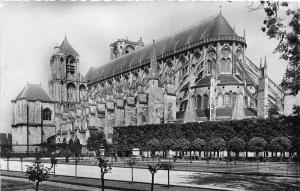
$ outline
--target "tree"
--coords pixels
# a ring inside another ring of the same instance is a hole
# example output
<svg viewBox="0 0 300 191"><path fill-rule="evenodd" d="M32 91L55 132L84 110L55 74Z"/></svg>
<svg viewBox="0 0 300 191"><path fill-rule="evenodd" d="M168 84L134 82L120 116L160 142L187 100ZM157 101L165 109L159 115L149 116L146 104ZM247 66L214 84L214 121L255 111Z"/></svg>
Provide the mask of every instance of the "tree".
<svg viewBox="0 0 300 191"><path fill-rule="evenodd" d="M151 191L153 191L154 181L154 176L156 172L157 174L157 171L161 168L160 163L155 163L157 164L148 165L148 169L152 176L151 189Z"/></svg>
<svg viewBox="0 0 300 191"><path fill-rule="evenodd" d="M175 142L173 147L176 152L179 151L183 152L184 151L188 151L186 150L190 149L190 143L187 139L183 138L179 138L181 139L177 139ZM177 157L177 152L176 155Z"/></svg>
<svg viewBox="0 0 300 191"><path fill-rule="evenodd" d="M153 156L153 152L154 154L156 150L157 152L160 148L160 143L158 139L154 138L147 142L148 147L152 153Z"/></svg>
<svg viewBox="0 0 300 191"><path fill-rule="evenodd" d="M133 158L129 160L127 160L127 166L128 164L131 168L131 175L132 179L131 183L133 183L133 167L136 163L136 160L135 162L134 158Z"/></svg>
<svg viewBox="0 0 300 191"><path fill-rule="evenodd" d="M235 164L236 166L236 161L239 157L239 152L244 151L245 149L245 145L246 145L243 139L236 137L235 137L229 141L228 144L228 149L229 151L233 151L235 154Z"/></svg>
<svg viewBox="0 0 300 191"><path fill-rule="evenodd" d="M292 95L296 95L300 88L300 62L299 64L300 56L299 52L300 36L300 25L299 21L300 17L300 8L290 8L288 2L281 2L277 1L273 2L269 1L260 1L259 5L255 7L252 5L248 7L253 10L263 9L266 14L266 16L263 22L263 26L261 29L269 38L278 40L278 44L274 51L281 54L280 58L288 62L288 67L286 70L281 86L286 90L290 90ZM284 9L286 10L284 17L279 14L279 10Z"/></svg>
<svg viewBox="0 0 300 191"><path fill-rule="evenodd" d="M160 165L161 169L169 171L168 172L168 188L170 185L170 170L174 167L172 163L167 161L168 162L162 162Z"/></svg>
<svg viewBox="0 0 300 191"><path fill-rule="evenodd" d="M259 159L259 152L265 151L264 150L265 148L267 143L266 142L263 138L257 137L253 137L255 138L250 139L248 143L249 150L256 153L257 163L257 174L259 169L259 163L258 165Z"/></svg>
<svg viewBox="0 0 300 191"><path fill-rule="evenodd" d="M101 131L100 131L93 134L88 138L87 143L87 149L90 151L98 151L99 149L104 147L104 143L105 137L104 133Z"/></svg>
<svg viewBox="0 0 300 191"><path fill-rule="evenodd" d="M69 149L72 154L76 156L79 156L80 152L81 154L82 145L80 143L79 139L76 139L74 143L72 140L72 138L69 142Z"/></svg>
<svg viewBox="0 0 300 191"><path fill-rule="evenodd" d="M167 152L171 149L174 144L174 143L173 139L169 138L165 139L161 142L162 151L163 149L165 153L166 158L167 156Z"/></svg>
<svg viewBox="0 0 300 191"><path fill-rule="evenodd" d="M100 169L100 171L101 175L100 173L102 184L101 182L102 190L103 191L104 191L104 178L105 174L108 174L106 173L111 172L111 168L112 169L110 165L109 163L108 165L109 160L104 158L103 156L99 156L98 158L97 156L97 163L96 163Z"/></svg>
<svg viewBox="0 0 300 191"><path fill-rule="evenodd" d="M45 167L44 167L39 158L36 158L32 165L26 165L27 169L26 172L26 176L28 176L29 180L30 181L35 182L35 190L38 191L40 181L41 182L46 181L49 177L51 168Z"/></svg>
<svg viewBox="0 0 300 191"><path fill-rule="evenodd" d="M291 143L289 139L285 137L277 137L273 139L272 139L270 143L270 148L271 146L272 151L279 152L280 152L280 155L281 161L282 163L282 159L283 153L284 151L288 151L291 147Z"/></svg>
<svg viewBox="0 0 300 191"><path fill-rule="evenodd" d="M193 149L199 151L199 158L201 161L201 151L203 151L205 147L206 143L205 140L198 138L197 138L193 141L192 145Z"/></svg>
<svg viewBox="0 0 300 191"><path fill-rule="evenodd" d="M209 143L209 147L211 151L216 152L217 152L217 158L219 161L219 151L221 151L225 150L226 146L226 143L224 139L220 138L213 138Z"/></svg>
<svg viewBox="0 0 300 191"><path fill-rule="evenodd" d="M277 105L272 105L274 106L269 107L268 111L269 117L274 118L275 117L279 117L280 116L279 109Z"/></svg>
<svg viewBox="0 0 300 191"><path fill-rule="evenodd" d="M293 115L300 117L300 106L298 106L294 105L293 108Z"/></svg>

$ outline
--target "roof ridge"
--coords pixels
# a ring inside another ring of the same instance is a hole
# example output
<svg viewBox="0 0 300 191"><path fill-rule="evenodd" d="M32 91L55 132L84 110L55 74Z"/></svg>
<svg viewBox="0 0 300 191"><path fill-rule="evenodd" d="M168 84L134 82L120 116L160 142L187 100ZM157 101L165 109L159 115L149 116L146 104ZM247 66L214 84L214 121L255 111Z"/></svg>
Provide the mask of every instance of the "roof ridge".
<svg viewBox="0 0 300 191"><path fill-rule="evenodd" d="M168 35L166 35L157 39L155 39L155 43L158 43L163 40L169 38L167 37L175 36L175 35L192 28L192 27L196 26L201 23L201 24L205 22L214 17L214 19L218 16L220 15L218 14L216 15L214 15L202 20L197 22L182 29ZM125 54L119 57L114 59L115 60L108 61L111 62L117 60L127 55L129 55L137 52L142 50L143 49L147 47L150 47L153 43L154 42L150 42L146 44L144 44L144 46L138 49L127 54ZM103 66L106 64L102 65Z"/></svg>

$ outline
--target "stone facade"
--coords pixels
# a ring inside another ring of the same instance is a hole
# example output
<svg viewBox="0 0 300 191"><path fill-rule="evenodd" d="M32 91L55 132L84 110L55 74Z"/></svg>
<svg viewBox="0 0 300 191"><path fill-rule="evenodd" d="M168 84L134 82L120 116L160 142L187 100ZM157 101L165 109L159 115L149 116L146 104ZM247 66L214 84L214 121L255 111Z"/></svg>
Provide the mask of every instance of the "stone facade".
<svg viewBox="0 0 300 191"><path fill-rule="evenodd" d="M120 39L111 45L111 61L107 64L95 68L91 68L84 78L79 71L79 55L65 38L61 46L56 47L53 55L50 60L51 72L49 82L50 94L55 104L54 114L56 130L56 142L60 143L78 140L84 145L94 129L104 131L108 142L112 142L113 126L121 126L166 123L192 122L254 118L259 117L264 118L268 117L268 105L275 105L283 111L285 93L267 76L267 61L259 67L246 57L245 52L247 46L245 37L238 36L221 14L166 38L145 46L141 39L137 42Z"/></svg>

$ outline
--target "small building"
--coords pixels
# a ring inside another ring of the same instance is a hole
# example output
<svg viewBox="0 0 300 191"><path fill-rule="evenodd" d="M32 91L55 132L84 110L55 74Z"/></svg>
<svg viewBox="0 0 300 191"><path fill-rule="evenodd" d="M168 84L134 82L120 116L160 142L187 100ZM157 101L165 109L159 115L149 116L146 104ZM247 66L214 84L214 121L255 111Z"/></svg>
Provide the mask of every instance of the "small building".
<svg viewBox="0 0 300 191"><path fill-rule="evenodd" d="M54 110L54 103L48 94L44 90L40 85L31 84L27 83L27 84L16 98L12 100L13 108L12 131L12 143L14 152L30 152L35 151L36 148L39 149L39 145L48 141L51 136L55 135Z"/></svg>

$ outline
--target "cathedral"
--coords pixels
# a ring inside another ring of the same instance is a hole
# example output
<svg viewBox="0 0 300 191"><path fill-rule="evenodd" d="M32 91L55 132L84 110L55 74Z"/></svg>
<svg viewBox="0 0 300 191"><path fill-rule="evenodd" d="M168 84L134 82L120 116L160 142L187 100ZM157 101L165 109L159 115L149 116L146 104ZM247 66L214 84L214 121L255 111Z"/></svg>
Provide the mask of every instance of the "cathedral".
<svg viewBox="0 0 300 191"><path fill-rule="evenodd" d="M71 45L66 37L60 45L54 48L54 52L50 59L49 95L40 85L28 84L12 102L13 106L12 139L14 145L27 145L27 150L32 150L34 145L49 141L60 143L77 142L85 146L89 136L97 131L103 131L108 142L112 142L113 126L123 126L166 123L179 123L242 119L247 118L268 118L268 108L276 106L282 114L285 108L285 92L268 77L267 62L266 57L258 63L254 63L244 54L247 47L245 35L239 36L226 20L221 13L162 39L156 40L146 46L141 38L136 42L125 39L120 39L110 45L111 59L109 63L91 68L84 77L79 70L80 58L79 54ZM16 150L20 148L25 148L16 146Z"/></svg>

